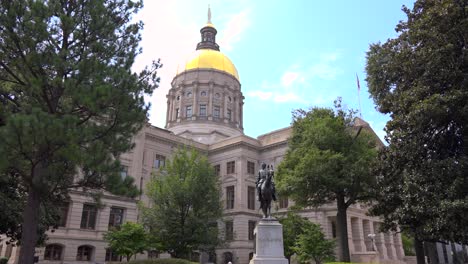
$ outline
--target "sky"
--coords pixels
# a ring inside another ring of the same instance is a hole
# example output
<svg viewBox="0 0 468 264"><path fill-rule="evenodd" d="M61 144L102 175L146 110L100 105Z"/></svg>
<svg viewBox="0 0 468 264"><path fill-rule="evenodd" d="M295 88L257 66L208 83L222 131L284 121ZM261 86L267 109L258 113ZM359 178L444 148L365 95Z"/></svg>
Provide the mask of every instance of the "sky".
<svg viewBox="0 0 468 264"><path fill-rule="evenodd" d="M309 0L292 0L286 1L270 0L144 0L144 7L134 18L144 22L141 45L143 52L137 57L134 70L139 71L160 57L163 67L157 72L161 79L160 87L147 100L151 105L149 118L151 124L163 128L165 124L167 102L166 97L171 82L179 67L183 68L187 60L195 50L196 45L200 40L199 29L206 24L208 4L211 8L212 22L218 31L217 40L221 51L230 58L238 70L244 99L244 134L254 137L291 125L292 117L291 113L294 109L316 107L333 107L333 101L340 96L346 108L359 110L359 96L361 101L362 118L368 122L382 140L385 134L383 129L389 117L378 112L369 94L365 77L366 53L371 43L384 42L390 38L396 38L395 27L399 21L406 20L406 16L401 10L403 5L412 7L414 1L406 0L377 1L373 0L329 0L325 1ZM356 74L360 81L360 95L357 87Z"/></svg>

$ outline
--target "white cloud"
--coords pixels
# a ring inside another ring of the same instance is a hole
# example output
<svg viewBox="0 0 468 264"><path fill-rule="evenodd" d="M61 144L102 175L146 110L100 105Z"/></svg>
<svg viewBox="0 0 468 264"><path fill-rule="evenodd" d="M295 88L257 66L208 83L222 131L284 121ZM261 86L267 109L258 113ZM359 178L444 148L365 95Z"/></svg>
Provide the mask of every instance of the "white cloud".
<svg viewBox="0 0 468 264"><path fill-rule="evenodd" d="M281 80L281 84L286 87L288 87L292 85L298 78L301 75L297 72L286 71L282 76Z"/></svg>
<svg viewBox="0 0 468 264"><path fill-rule="evenodd" d="M294 93L290 92L289 93L281 94L276 94L274 97L274 102L283 103L293 103L291 102L300 103L307 103L307 101L302 98L298 95Z"/></svg>
<svg viewBox="0 0 468 264"><path fill-rule="evenodd" d="M256 97L260 99L261 100L269 100L273 95L273 93L272 92L268 92L256 90L257 91L251 91L246 94L251 97Z"/></svg>
<svg viewBox="0 0 468 264"><path fill-rule="evenodd" d="M231 16L223 29L220 34L219 45L225 50L229 51L233 49L233 45L241 40L241 36L244 31L249 27L250 23L249 17L250 9L245 9Z"/></svg>

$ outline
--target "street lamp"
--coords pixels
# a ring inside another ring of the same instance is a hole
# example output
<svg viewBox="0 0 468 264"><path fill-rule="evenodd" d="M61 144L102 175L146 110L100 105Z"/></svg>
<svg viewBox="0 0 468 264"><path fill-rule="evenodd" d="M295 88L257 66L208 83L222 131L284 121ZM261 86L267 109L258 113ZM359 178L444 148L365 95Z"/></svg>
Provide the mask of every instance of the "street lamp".
<svg viewBox="0 0 468 264"><path fill-rule="evenodd" d="M371 241L371 242L372 248L371 246L371 251L375 251L374 246L374 241L376 234L372 233L367 235L369 236L368 237Z"/></svg>

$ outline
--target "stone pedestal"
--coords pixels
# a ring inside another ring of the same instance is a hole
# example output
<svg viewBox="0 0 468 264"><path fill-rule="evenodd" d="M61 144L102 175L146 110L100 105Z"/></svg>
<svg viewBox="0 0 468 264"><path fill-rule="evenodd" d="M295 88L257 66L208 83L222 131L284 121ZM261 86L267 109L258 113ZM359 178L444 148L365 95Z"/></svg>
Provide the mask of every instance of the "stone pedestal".
<svg viewBox="0 0 468 264"><path fill-rule="evenodd" d="M272 218L270 219L263 219L259 222L254 231L255 235L255 253L253 258L250 262L250 264L288 264L288 260L284 257L283 236L282 225L276 219Z"/></svg>

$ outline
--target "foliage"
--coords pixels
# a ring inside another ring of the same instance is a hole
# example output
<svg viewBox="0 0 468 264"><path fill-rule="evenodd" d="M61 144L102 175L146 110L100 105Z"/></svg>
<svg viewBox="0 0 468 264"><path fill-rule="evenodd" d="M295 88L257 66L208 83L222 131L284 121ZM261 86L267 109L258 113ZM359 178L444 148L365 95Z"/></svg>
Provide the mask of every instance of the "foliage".
<svg viewBox="0 0 468 264"><path fill-rule="evenodd" d="M415 256L414 247L414 239L406 234L405 232L402 232L401 235L402 242L405 256Z"/></svg>
<svg viewBox="0 0 468 264"><path fill-rule="evenodd" d="M277 185L280 193L292 198L299 207L317 206L336 201L337 205L337 226L342 253L341 261L349 261L349 251L347 235L346 212L347 208L358 201L363 201L369 199L369 194L375 180L371 170L376 154L375 144L377 139L372 135L369 127L355 125L354 111L345 112L341 107L341 98L335 102L336 112L331 109L321 108L313 108L309 111L298 110L293 113L293 131L289 143L289 148L282 162L278 168Z"/></svg>
<svg viewBox="0 0 468 264"><path fill-rule="evenodd" d="M372 44L367 54L367 80L370 92L380 112L391 115L392 119L386 124L388 146L379 156L380 161L377 171L379 178L376 190L377 203L372 210L372 214L384 216L384 229L394 229L398 226L415 238L416 251L419 263L423 263L422 241L434 241L443 240L468 243L468 215L464 212L468 211L468 126L468 56L466 43L468 34L468 3L464 1L440 0L415 1L413 9L403 8L408 20L399 23L396 28L399 36L384 43Z"/></svg>
<svg viewBox="0 0 468 264"><path fill-rule="evenodd" d="M7 264L9 259L5 257L0 257L0 264Z"/></svg>
<svg viewBox="0 0 468 264"><path fill-rule="evenodd" d="M217 221L222 215L220 183L206 157L195 150L188 151L184 149L178 149L173 155L172 159L168 161L163 169L154 174L147 186L147 194L150 201L151 208L143 208L143 221L150 231L151 235L154 239L153 243L157 245L158 249L169 252L175 258L188 258L192 250L211 250L220 243L218 232Z"/></svg>
<svg viewBox="0 0 468 264"><path fill-rule="evenodd" d="M335 241L333 240L326 239L321 229L320 225L311 222L311 225L307 225L297 239L296 244L293 249L297 254L298 259L300 263L310 263L311 260L318 264L320 264L327 260L329 261L334 259L335 250Z"/></svg>
<svg viewBox="0 0 468 264"><path fill-rule="evenodd" d="M313 225L313 223L306 219L295 213L291 211L287 213L286 217L279 218L279 222L283 225L283 236L284 254L287 259L290 260L291 256L298 252L293 249L300 234L303 234L309 225Z"/></svg>
<svg viewBox="0 0 468 264"><path fill-rule="evenodd" d="M104 234L104 240L108 242L110 247L117 255L126 256L128 262L131 258L135 254L142 253L148 249L148 239L147 234L144 228L141 224L129 222L126 222L119 227L112 230Z"/></svg>
<svg viewBox="0 0 468 264"><path fill-rule="evenodd" d="M140 260L130 261L129 264L195 264L199 262L191 262L187 260L184 259L170 258L163 259L159 258L161 259L145 260Z"/></svg>
<svg viewBox="0 0 468 264"><path fill-rule="evenodd" d="M160 80L155 76L160 63L154 63L152 68L143 70L140 74L132 73L131 68L136 57L141 51L138 45L142 23L132 23L133 14L142 7L141 1L114 0L40 1L17 0L0 2L0 154L0 177L10 174L15 175L16 185L24 189L26 193L22 227L22 244L19 262L32 264L34 247L37 241L37 227L40 220L40 208L44 201L65 197L71 188L84 188L88 190L105 189L111 191L116 187L107 183L118 181L120 167L118 156L132 147L131 138L141 127L145 121L148 108L144 101L144 94L151 94ZM133 190L128 195L135 195L135 186L126 186Z"/></svg>

